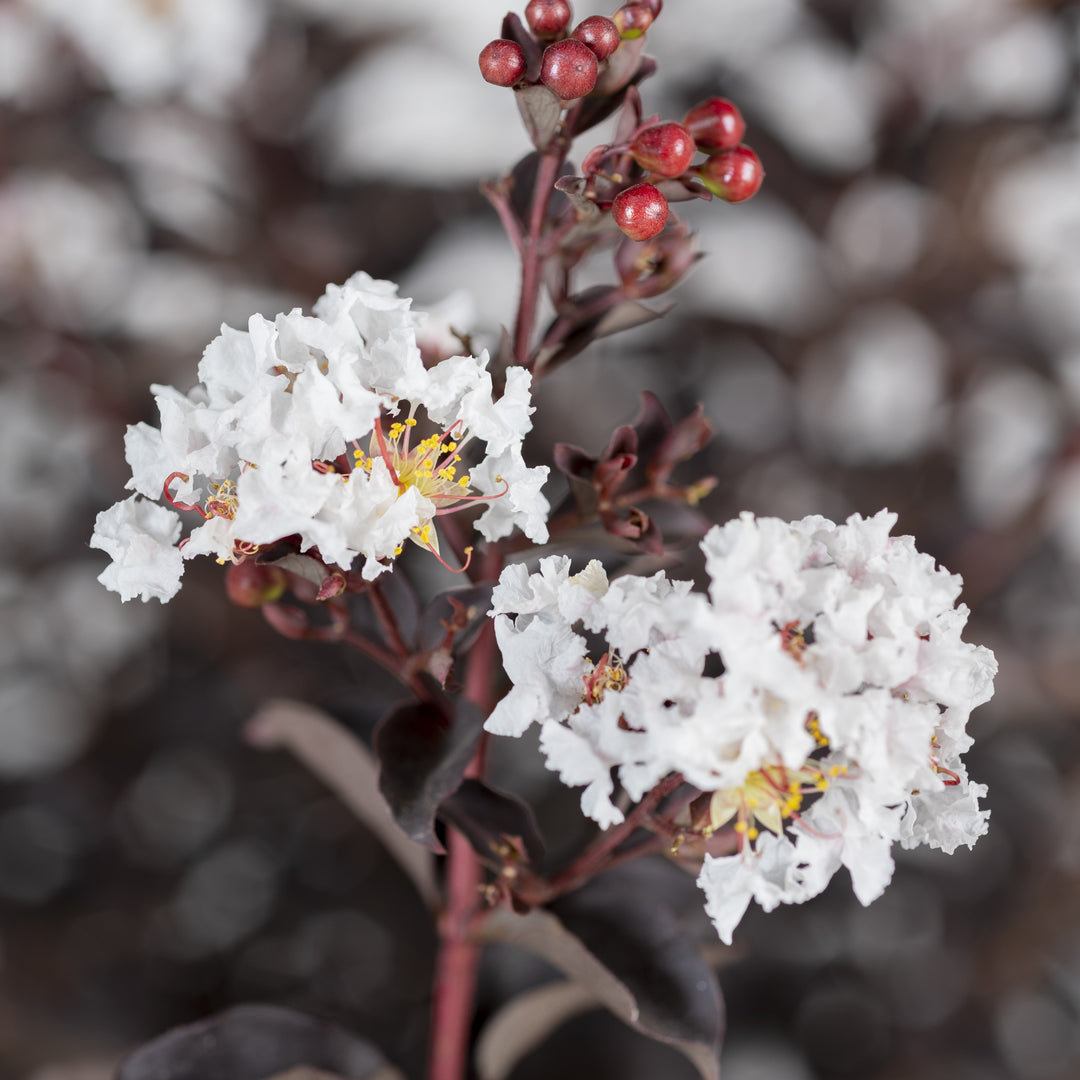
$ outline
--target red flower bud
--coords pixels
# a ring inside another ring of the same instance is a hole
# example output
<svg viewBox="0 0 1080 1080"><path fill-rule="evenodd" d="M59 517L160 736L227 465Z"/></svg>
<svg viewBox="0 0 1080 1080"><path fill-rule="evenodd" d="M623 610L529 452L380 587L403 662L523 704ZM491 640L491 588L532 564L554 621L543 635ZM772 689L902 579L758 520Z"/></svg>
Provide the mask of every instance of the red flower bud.
<svg viewBox="0 0 1080 1080"><path fill-rule="evenodd" d="M708 151L723 150L735 147L740 143L745 132L745 122L739 110L732 102L720 97L712 97L698 104L687 113L684 122L699 148Z"/></svg>
<svg viewBox="0 0 1080 1080"><path fill-rule="evenodd" d="M614 22L607 17L596 15L585 18L573 31L571 37L581 41L593 51L599 61L605 60L618 48L620 41L620 33Z"/></svg>
<svg viewBox="0 0 1080 1080"><path fill-rule="evenodd" d="M260 564L247 560L238 564L231 564L226 571L225 580L226 593L231 601L241 607L253 608L278 600L287 587L287 575L277 566Z"/></svg>
<svg viewBox="0 0 1080 1080"><path fill-rule="evenodd" d="M689 166L695 152L695 143L690 133L682 124L667 122L652 125L639 132L631 144L630 152L639 165L648 171L664 177L680 176Z"/></svg>
<svg viewBox="0 0 1080 1080"><path fill-rule="evenodd" d="M530 0L525 9L526 22L538 37L549 39L559 36L569 24L571 17L571 8L567 0Z"/></svg>
<svg viewBox="0 0 1080 1080"><path fill-rule="evenodd" d="M573 38L569 38L546 47L541 63L541 81L560 98L566 100L581 97L591 92L595 86L598 72L598 63L596 55L585 43Z"/></svg>
<svg viewBox="0 0 1080 1080"><path fill-rule="evenodd" d="M626 3L614 13L613 20L623 39L632 39L641 37L654 21L655 15L647 3L639 2Z"/></svg>
<svg viewBox="0 0 1080 1080"><path fill-rule="evenodd" d="M694 170L704 184L714 195L728 202L737 203L749 199L760 189L765 174L761 161L753 150L744 144L709 157L705 163Z"/></svg>
<svg viewBox="0 0 1080 1080"><path fill-rule="evenodd" d="M524 51L518 43L504 39L496 39L484 47L479 56L479 65L482 76L486 81L495 85L507 87L516 84L524 75L527 65Z"/></svg>
<svg viewBox="0 0 1080 1080"><path fill-rule="evenodd" d="M648 240L659 234L665 226L668 215L668 203L659 190L650 183L640 183L621 192L615 197L612 207L613 218L622 232L633 240Z"/></svg>

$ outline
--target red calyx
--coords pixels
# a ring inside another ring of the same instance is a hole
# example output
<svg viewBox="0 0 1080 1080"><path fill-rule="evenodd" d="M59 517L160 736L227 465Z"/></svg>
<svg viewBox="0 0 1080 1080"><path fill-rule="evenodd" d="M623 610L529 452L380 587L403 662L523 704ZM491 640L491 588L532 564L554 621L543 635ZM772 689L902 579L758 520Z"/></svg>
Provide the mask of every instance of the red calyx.
<svg viewBox="0 0 1080 1080"><path fill-rule="evenodd" d="M496 39L484 47L479 56L479 65L482 76L486 81L495 85L506 87L514 85L524 76L527 64L523 49L516 42L505 39Z"/></svg>
<svg viewBox="0 0 1080 1080"><path fill-rule="evenodd" d="M559 36L569 24L572 12L568 0L529 0L525 10L525 16L530 28L539 37L547 39Z"/></svg>
<svg viewBox="0 0 1080 1080"><path fill-rule="evenodd" d="M632 39L642 36L655 19L655 14L648 3L640 2L631 2L624 5L617 10L612 18L623 39Z"/></svg>
<svg viewBox="0 0 1080 1080"><path fill-rule="evenodd" d="M732 203L742 202L752 197L760 189L765 173L761 162L756 153L747 145L740 145L711 156L695 172L708 189L719 198Z"/></svg>
<svg viewBox="0 0 1080 1080"><path fill-rule="evenodd" d="M568 100L584 96L592 91L596 83L599 63L595 54L585 43L573 38L569 38L546 47L541 63L541 81L561 99Z"/></svg>
<svg viewBox="0 0 1080 1080"><path fill-rule="evenodd" d="M665 122L652 125L639 132L630 145L630 152L639 165L648 171L664 177L675 177L681 175L688 168L696 150L694 139L683 125L673 122Z"/></svg>
<svg viewBox="0 0 1080 1080"><path fill-rule="evenodd" d="M615 198L612 205L613 218L622 232L630 238L638 241L651 239L660 233L666 224L669 208L666 199L654 185L647 183L640 183L621 192Z"/></svg>
<svg viewBox="0 0 1080 1080"><path fill-rule="evenodd" d="M684 122L699 148L709 151L730 149L738 145L744 136L746 125L740 111L732 102L720 97L712 97L698 104L687 113Z"/></svg>
<svg viewBox="0 0 1080 1080"><path fill-rule="evenodd" d="M612 20L604 16L594 15L583 20L571 33L571 37L584 43L593 51L599 61L607 59L618 47L621 41L619 30Z"/></svg>

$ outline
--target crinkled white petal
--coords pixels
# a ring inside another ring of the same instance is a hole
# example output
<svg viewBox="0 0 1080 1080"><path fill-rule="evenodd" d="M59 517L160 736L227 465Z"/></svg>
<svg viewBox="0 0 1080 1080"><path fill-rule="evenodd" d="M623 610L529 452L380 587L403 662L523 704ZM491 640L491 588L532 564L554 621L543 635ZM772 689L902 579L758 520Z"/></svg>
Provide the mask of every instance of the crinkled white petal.
<svg viewBox="0 0 1080 1080"><path fill-rule="evenodd" d="M99 576L99 581L127 601L137 596L145 602L154 597L163 602L172 598L179 589L183 568L181 556L176 546L181 530L180 517L171 510L134 495L97 514L90 546L104 551L114 560Z"/></svg>

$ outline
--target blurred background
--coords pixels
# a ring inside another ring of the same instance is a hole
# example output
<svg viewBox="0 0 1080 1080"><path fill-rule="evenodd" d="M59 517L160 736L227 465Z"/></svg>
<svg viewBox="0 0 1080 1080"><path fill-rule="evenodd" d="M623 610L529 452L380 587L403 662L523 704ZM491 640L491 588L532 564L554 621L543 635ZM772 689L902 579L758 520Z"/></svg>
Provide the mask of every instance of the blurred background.
<svg viewBox="0 0 1080 1080"><path fill-rule="evenodd" d="M304 305L357 269L394 279L422 307L453 297L483 342L513 319L517 269L476 181L502 173L528 149L510 93L482 83L475 62L506 10L493 0L6 0L0 17L0 1076L98 1080L124 1050L170 1027L245 999L291 1003L372 1036L413 1076L423 1060L433 942L424 908L376 841L295 761L245 747L239 730L261 701L282 693L318 703L365 735L397 692L351 654L278 639L256 615L227 605L218 566L193 564L174 603L124 606L94 581L106 559L86 546L96 511L122 497L124 425L155 419L149 383L194 384L196 358L221 325ZM646 109L672 119L717 92L739 103L768 174L764 192L744 206L681 204L706 252L667 319L601 344L541 385L532 462L546 461L555 438L598 452L648 387L680 416L701 400L717 430L707 465L721 483L704 508L719 522L744 509L787 518L895 509L901 530L965 578L971 640L992 646L1001 664L996 698L974 715L970 775L990 785L991 830L969 854L897 853L898 873L884 899L863 910L843 877L815 903L744 920L734 950L714 950L729 1009L725 1080L1068 1080L1080 1075L1080 100L1080 5L1065 0L669 0L648 38L661 72L643 87ZM572 1021L514 1076L690 1077L683 1060L596 1012ZM529 743L498 748L500 779L535 802L557 860L584 835L574 795L552 784ZM497 947L484 963L480 1015L545 975L531 960ZM691 878L666 863L636 870L642 887L664 892L702 942L714 941Z"/></svg>

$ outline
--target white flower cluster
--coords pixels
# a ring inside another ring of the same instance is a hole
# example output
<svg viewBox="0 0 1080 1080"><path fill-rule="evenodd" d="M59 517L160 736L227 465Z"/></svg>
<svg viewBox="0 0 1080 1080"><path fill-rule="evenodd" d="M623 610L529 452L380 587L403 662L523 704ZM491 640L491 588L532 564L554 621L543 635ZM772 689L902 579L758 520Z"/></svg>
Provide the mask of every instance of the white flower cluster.
<svg viewBox="0 0 1080 1080"><path fill-rule="evenodd" d="M236 562L283 538L298 536L301 551L316 547L323 562L348 569L358 555L364 556L363 576L370 579L385 571L408 539L439 554L435 518L455 510L487 504L475 527L488 541L504 537L516 526L537 543L546 541L548 505L540 490L547 476L547 467L527 468L521 454L522 439L531 426L530 373L517 367L508 370L503 395L494 400L487 355L450 357L426 368L415 338L423 320L389 283L358 273L343 286L329 286L309 318L295 310L272 321L254 315L246 332L226 328L207 348L199 367L200 384L186 396L171 387L153 386L161 419L160 429L141 423L128 429L125 446L136 495L99 514L91 543L114 558L99 580L124 598L169 600L178 590L184 560L201 553ZM148 500L163 499L177 508L197 513L203 520L179 546L182 521L173 510Z"/></svg>
<svg viewBox="0 0 1080 1080"><path fill-rule="evenodd" d="M991 651L961 641L968 610L955 604L962 582L915 549L912 537L889 537L896 515L883 511L868 520L856 515L840 526L818 516L791 523L748 515L711 530L702 543L711 582L708 598L660 575L609 580L597 561L572 577L566 557L545 558L534 575L519 564L506 568L492 598L496 632L512 687L486 725L497 734L518 735L538 721L547 762L570 785L586 784L582 809L604 827L623 820L612 800L612 767L628 794L637 801L666 775L677 772L710 797L705 818L689 826L707 834L731 822L740 842L737 855L706 858L698 881L719 934L727 943L752 898L767 910L818 895L842 864L849 869L856 895L865 905L881 894L892 876L892 842L953 850L985 832L988 813L977 807L986 787L969 782L960 755L971 743L964 730L972 708L990 698L996 665Z"/></svg>

